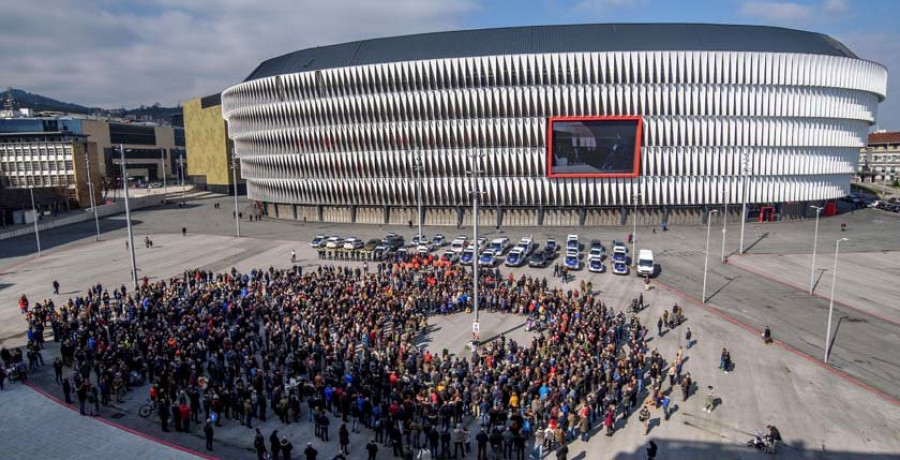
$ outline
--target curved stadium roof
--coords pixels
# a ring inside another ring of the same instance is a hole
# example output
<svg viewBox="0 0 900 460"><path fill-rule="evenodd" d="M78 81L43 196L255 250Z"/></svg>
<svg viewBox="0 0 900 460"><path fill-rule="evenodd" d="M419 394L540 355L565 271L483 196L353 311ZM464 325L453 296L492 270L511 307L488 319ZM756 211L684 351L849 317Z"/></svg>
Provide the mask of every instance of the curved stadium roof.
<svg viewBox="0 0 900 460"><path fill-rule="evenodd" d="M783 28L759 26L700 24L588 24L582 25L536 26L439 32L364 40L301 50L264 61L244 81L249 81L276 75L351 66L416 60L540 53L631 51L730 51L802 53L857 58L855 54L838 41L824 34Z"/></svg>

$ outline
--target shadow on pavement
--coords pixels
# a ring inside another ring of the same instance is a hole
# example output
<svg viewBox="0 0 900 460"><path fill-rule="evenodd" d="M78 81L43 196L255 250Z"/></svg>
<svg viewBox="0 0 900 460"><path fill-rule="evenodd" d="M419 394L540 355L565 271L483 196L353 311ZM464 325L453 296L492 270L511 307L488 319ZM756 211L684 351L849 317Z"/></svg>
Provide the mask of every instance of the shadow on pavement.
<svg viewBox="0 0 900 460"><path fill-rule="evenodd" d="M45 251L86 238L90 238L96 234L96 229L94 221L87 221L41 231L40 236L41 250ZM37 254L35 238L33 232L29 234L5 240L0 245L0 259L25 256ZM100 219L101 240L104 234L125 228L127 223L123 219ZM132 219L133 226L139 226L143 221Z"/></svg>
<svg viewBox="0 0 900 460"><path fill-rule="evenodd" d="M751 458L759 452L745 444L752 436L735 441L733 444L675 440L655 438L648 436L647 441L653 440L658 448L655 459L724 459ZM823 446L807 446L803 441L792 441L788 435L785 443L780 446L776 455L762 455L758 458L848 460L898 459L897 455L867 453L842 450L828 450ZM647 459L646 448L647 442L638 449L631 452L620 452L609 458L617 460Z"/></svg>

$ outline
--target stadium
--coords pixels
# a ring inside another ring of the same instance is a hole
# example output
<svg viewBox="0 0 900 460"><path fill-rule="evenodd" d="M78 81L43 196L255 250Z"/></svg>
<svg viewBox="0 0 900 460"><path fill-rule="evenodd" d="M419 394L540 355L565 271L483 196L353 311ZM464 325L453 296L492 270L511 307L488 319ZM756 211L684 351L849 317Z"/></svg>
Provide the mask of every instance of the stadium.
<svg viewBox="0 0 900 460"><path fill-rule="evenodd" d="M812 215L809 207L845 196L879 104L885 98L887 71L881 64L861 59L837 40L822 34L773 27L687 24L595 24L454 31L376 39L305 49L262 62L244 81L222 92L222 110L251 198L271 217L312 221L404 224L417 221L419 200L425 225L469 225L473 192L480 197L479 221L488 225L596 225L701 223L710 210L746 202L755 221L803 218ZM730 206L729 217L736 216L740 206Z"/></svg>

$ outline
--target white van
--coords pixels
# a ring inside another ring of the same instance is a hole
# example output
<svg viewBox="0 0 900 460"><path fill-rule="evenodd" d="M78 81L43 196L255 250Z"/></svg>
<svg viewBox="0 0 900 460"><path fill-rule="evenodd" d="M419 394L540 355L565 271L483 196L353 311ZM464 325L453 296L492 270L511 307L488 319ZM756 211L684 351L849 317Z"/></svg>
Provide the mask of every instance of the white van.
<svg viewBox="0 0 900 460"><path fill-rule="evenodd" d="M652 250L644 249L640 249L638 257L636 274L640 277L648 276L653 277L655 269L653 254Z"/></svg>

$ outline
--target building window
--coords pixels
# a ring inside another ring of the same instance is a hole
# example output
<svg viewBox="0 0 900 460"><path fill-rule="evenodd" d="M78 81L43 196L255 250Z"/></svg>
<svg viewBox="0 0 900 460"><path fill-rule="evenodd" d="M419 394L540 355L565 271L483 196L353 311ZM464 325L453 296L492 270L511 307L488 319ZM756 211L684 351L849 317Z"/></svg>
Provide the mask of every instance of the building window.
<svg viewBox="0 0 900 460"><path fill-rule="evenodd" d="M66 162L65 160L66 171L72 171L73 169L73 163L71 160L67 160Z"/></svg>

